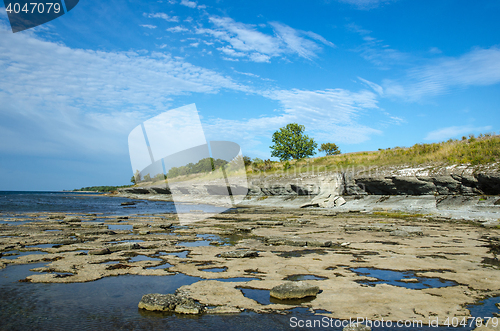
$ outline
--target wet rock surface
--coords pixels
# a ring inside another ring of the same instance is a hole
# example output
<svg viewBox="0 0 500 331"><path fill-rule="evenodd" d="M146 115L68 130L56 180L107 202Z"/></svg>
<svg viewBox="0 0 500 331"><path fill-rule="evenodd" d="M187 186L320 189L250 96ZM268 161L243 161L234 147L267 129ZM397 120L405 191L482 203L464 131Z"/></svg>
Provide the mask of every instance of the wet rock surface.
<svg viewBox="0 0 500 331"><path fill-rule="evenodd" d="M470 315L467 306L487 296L500 295L499 268L498 263L500 228L480 226L483 222L387 210L359 213L314 209L250 207L182 226L174 214L114 216L81 214L39 213L24 217L16 225L0 224L0 268L8 268L13 265L43 263L31 271L24 281L35 283L69 283L94 281L106 277L130 275L168 276L178 273L200 278L194 283L180 287L183 297L193 299L178 305L177 297L153 297L144 300L143 305L150 304L179 313L235 313L245 309L260 312L282 311L297 306L323 310L326 316L343 319L359 316L375 319L383 315L386 320L427 319L438 315L443 320L448 316L466 317ZM298 275L304 277L302 281L321 290L308 302L288 304L277 302L262 304L245 296L241 289L254 289L269 294L271 290ZM355 272L356 268L393 271L397 274L411 271L411 277L396 279L398 286L391 285L389 281L382 282L370 275ZM445 287L417 286L422 279L436 279L451 284ZM0 215L5 220L15 220L17 215ZM141 235L135 229L146 229L150 233ZM109 230L107 225L128 226ZM201 245L181 246L177 244L187 242ZM68 217L75 217L80 221L64 221Z"/></svg>

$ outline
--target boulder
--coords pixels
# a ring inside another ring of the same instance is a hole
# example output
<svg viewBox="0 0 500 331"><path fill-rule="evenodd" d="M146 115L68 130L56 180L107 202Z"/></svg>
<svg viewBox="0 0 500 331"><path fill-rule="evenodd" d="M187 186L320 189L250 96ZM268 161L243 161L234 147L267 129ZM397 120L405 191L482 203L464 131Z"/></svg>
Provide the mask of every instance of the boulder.
<svg viewBox="0 0 500 331"><path fill-rule="evenodd" d="M138 308L153 311L173 311L178 304L181 303L182 299L174 294L160 294L154 293L156 294L148 294L144 295L138 305Z"/></svg>
<svg viewBox="0 0 500 331"><path fill-rule="evenodd" d="M174 311L180 314L200 314L203 310L204 307L200 304L196 302L191 298L182 295L176 294L161 294L155 293L153 294L148 294L144 295L138 305L138 308L153 311Z"/></svg>
<svg viewBox="0 0 500 331"><path fill-rule="evenodd" d="M318 286L312 285L302 281L296 282L287 282L277 286L273 287L270 292L270 296L281 300L292 299L299 299L312 296L316 296L320 290Z"/></svg>
<svg viewBox="0 0 500 331"><path fill-rule="evenodd" d="M67 216L62 220L65 222L81 222L80 218L79 218L75 216Z"/></svg>

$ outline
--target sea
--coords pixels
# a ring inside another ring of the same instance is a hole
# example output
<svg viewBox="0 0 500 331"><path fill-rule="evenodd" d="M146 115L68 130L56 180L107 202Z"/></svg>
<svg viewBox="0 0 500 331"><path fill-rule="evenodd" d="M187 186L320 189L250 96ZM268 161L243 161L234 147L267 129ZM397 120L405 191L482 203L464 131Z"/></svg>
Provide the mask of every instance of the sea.
<svg viewBox="0 0 500 331"><path fill-rule="evenodd" d="M137 305L143 295L149 293L173 294L178 287L199 281L202 279L182 274L163 276L149 276L127 275L104 278L96 281L84 283L54 284L30 283L18 282L33 273L30 269L43 266L43 263L22 265L10 265L0 270L0 330L156 330L311 330L344 330L341 321L328 319L322 315L326 311L311 311L307 306L298 308L291 306L286 314L260 314L250 311L244 311L238 314L217 315L205 314L194 316L148 312L138 309ZM105 196L97 193L75 192L13 192L1 191L0 196L0 225L3 218L22 217L26 214L40 212L91 213L110 215L145 214L188 212L193 209L214 212L221 211L215 207L206 205L183 205L175 207L172 202L133 200L137 204L123 207L120 203L132 201L125 198ZM487 299L479 304L470 307L473 316L490 316L498 310L495 306L497 299ZM424 327L373 327L372 330L472 330L474 327ZM2 239L0 229L0 244Z"/></svg>
<svg viewBox="0 0 500 331"><path fill-rule="evenodd" d="M208 205L196 205L194 208L192 204L178 204L175 206L173 202L163 201L137 200L131 200L127 198L112 196L108 196L101 193L87 192L51 192L29 191L0 191L0 212L4 213L25 213L48 212L81 213L97 213L105 215L151 214L166 213L184 213L194 209L209 212L223 212L225 209ZM134 201L136 203L132 206L122 206L121 203Z"/></svg>

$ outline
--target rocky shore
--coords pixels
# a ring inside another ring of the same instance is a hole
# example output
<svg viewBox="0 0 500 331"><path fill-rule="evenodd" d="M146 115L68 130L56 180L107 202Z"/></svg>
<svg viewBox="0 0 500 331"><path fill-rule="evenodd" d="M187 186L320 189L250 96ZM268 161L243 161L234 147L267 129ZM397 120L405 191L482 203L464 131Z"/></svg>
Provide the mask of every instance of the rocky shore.
<svg viewBox="0 0 500 331"><path fill-rule="evenodd" d="M33 273L21 282L67 283L92 281L105 277L130 274L165 276L178 273L201 278L196 283L179 287L173 299L146 293L141 309L148 309L147 304L174 301L175 305L161 305L179 314L208 313L237 313L243 310L252 310L259 313L284 311L296 306L323 311L325 316L340 319L362 316L369 319L402 320L418 319L425 321L437 317L443 321L448 317L470 317L467 306L487 297L500 296L499 268L500 228L482 222L439 216L383 210L344 211L340 208L291 208L243 207L182 227L174 214L114 216L91 214L38 213L25 215L19 225L0 224L0 268L21 264L46 263L43 267L32 268ZM17 222L14 216L0 215L2 219ZM305 294L293 295L302 288Z"/></svg>

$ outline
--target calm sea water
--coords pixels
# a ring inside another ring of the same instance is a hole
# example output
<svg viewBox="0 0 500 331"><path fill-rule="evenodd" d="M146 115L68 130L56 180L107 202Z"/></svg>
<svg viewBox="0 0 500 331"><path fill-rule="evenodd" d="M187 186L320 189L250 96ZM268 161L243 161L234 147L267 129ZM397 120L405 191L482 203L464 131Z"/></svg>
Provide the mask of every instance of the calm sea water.
<svg viewBox="0 0 500 331"><path fill-rule="evenodd" d="M16 213L49 212L84 213L99 213L115 215L141 214L172 213L178 212L183 213L194 209L209 212L222 212L224 208L217 207L206 205L177 205L177 210L173 202L140 200L133 200L125 198L105 196L98 193L74 192L46 192L12 191L0 191L0 211ZM134 201L136 204L132 206L122 206L120 203Z"/></svg>
<svg viewBox="0 0 500 331"><path fill-rule="evenodd" d="M311 328L291 327L290 318L294 316L298 320L321 320L323 316L315 315L305 308L291 309L289 315L271 314L257 314L253 312L245 312L233 315L218 315L184 316L140 311L136 306L143 295L149 293L174 293L178 287L196 282L200 278L179 274L168 276L142 276L130 275L106 278L88 283L60 284L49 284L23 283L18 281L34 273L31 269L45 264L32 264L30 265L12 265L0 270L0 330L191 330L302 330ZM173 203L142 200L136 200L135 208L126 208L120 203L132 200L123 198L109 197L93 193L53 192L0 192L0 216L9 216L37 212L98 213L118 215L135 214L172 213L176 211ZM498 311L494 304L499 301L499 297L485 300L482 304L470 307L473 316L489 316ZM190 212L188 210L221 211L215 207L204 205L186 205L179 208L178 212ZM450 330L446 327L434 328L405 328L399 330ZM319 329L342 330L342 327L327 327ZM373 330L390 330L387 328L373 328ZM471 330L470 326L456 330Z"/></svg>

